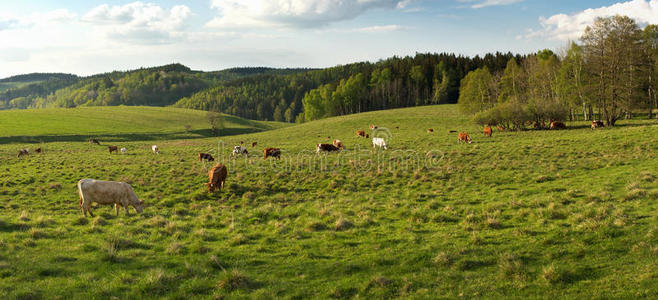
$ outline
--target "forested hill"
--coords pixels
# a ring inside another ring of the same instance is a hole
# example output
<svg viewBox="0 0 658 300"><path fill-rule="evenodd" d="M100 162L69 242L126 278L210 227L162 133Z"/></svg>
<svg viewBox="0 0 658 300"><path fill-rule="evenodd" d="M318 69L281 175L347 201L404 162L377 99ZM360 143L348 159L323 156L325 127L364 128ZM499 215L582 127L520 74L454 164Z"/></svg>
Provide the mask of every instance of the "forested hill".
<svg viewBox="0 0 658 300"><path fill-rule="evenodd" d="M279 74L283 75L298 72L305 72L309 69L239 68L235 68L211 72L194 71L182 64L170 64L164 66L145 68L129 71L118 71L83 77L65 74L52 74L40 73L15 76L0 80L13 83L22 80L35 80L22 85L15 85L5 90L0 92L0 109L93 106L136 105L159 106L171 105L181 98L223 82L260 74Z"/></svg>
<svg viewBox="0 0 658 300"><path fill-rule="evenodd" d="M513 57L518 61L522 61L524 56L500 53L488 54L484 56L467 57L444 53L442 54L417 54L413 57L394 57L374 63L365 62L338 66L324 69L286 75L265 75L245 78L223 83L181 99L174 105L181 107L208 110L216 110L242 117L261 120L289 121L287 122L312 120L332 116L376 110L440 103L455 103L458 98L460 80L470 71L483 67L495 72L504 70L508 60Z"/></svg>
<svg viewBox="0 0 658 300"><path fill-rule="evenodd" d="M470 57L443 54L417 54L412 57L394 57L376 62L361 62L321 69L235 68L211 72L195 71L181 64L175 64L129 71L118 71L85 77L71 77L34 83L0 92L0 109L124 105L166 106L172 104L178 107L219 111L241 117L259 120L293 121L304 121L339 115L368 111L438 103L454 103L458 98L460 80L469 72L478 68L486 67L493 72L503 71L509 58L515 57L520 62L524 56L499 53Z"/></svg>
<svg viewBox="0 0 658 300"><path fill-rule="evenodd" d="M11 89L16 89L32 84L36 84L46 82L55 82L60 81L71 82L76 80L77 76L72 74L56 73L31 73L29 74L18 75L0 79L0 92L2 92Z"/></svg>

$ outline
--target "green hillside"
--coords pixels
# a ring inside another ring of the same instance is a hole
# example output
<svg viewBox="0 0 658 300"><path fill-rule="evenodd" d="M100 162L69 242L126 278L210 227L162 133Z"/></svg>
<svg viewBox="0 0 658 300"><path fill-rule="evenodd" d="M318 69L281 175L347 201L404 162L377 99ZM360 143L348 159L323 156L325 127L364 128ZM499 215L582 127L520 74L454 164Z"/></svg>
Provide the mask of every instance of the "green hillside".
<svg viewBox="0 0 658 300"><path fill-rule="evenodd" d="M116 140L111 144L129 149L126 155L107 153L107 148L80 141L41 143L42 153L16 158L18 148L36 146L26 143L0 144L0 269L0 294L7 298L116 298L318 299L341 298L377 299L510 298L654 298L658 293L658 215L658 125L655 120L621 120L616 127L592 130L586 122L568 122L566 131L532 130L495 133L488 139L470 119L458 114L456 105L441 105L372 112L332 118L261 132L231 136L157 141L161 155L150 153L151 140L128 139ZM111 207L94 207L95 217L82 217L75 183L83 177L128 182L147 206L142 214L120 212L118 218ZM139 114L112 113L117 130L137 129L148 123L159 124L150 128L178 131L173 119L146 122L150 114L168 110L140 108ZM201 151L210 153L229 168L225 189L212 195L206 191L207 173L213 163L199 162L196 155ZM24 134L69 133L71 128L52 121L41 123L41 132L26 120ZM341 138L347 149L343 153L315 155L315 144ZM354 136L357 129L388 138L389 150L373 150L370 140ZM248 145L249 157L230 157L231 147L241 141ZM262 159L263 147L281 147L282 160ZM455 130L471 133L473 144L458 144ZM31 110L17 119L39 120ZM172 110L199 117L198 127L203 123L199 112ZM100 109L78 109L83 116ZM368 130L370 123L380 127L377 133ZM75 124L85 126L82 117Z"/></svg>
<svg viewBox="0 0 658 300"><path fill-rule="evenodd" d="M209 123L206 118L207 112L187 109L152 107L125 106L115 107L84 107L65 109L61 108L47 109L17 110L0 111L0 143L14 142L73 141L84 141L91 137L95 137L104 140L140 140L186 138L196 138L210 136ZM241 134L273 129L288 125L284 123L256 121L246 120L225 114L225 127L220 134L225 135Z"/></svg>

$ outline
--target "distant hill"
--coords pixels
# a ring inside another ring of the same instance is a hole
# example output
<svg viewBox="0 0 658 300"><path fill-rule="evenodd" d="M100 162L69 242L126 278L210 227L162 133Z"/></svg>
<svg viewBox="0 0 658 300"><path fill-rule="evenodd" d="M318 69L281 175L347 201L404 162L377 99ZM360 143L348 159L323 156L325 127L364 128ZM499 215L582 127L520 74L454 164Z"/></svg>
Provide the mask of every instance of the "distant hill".
<svg viewBox="0 0 658 300"><path fill-rule="evenodd" d="M72 74L58 73L29 73L31 74L17 75L1 79L0 80L0 92L2 92L11 89L15 89L23 87L32 84L40 83L45 82L64 81L68 82L76 80L78 76Z"/></svg>
<svg viewBox="0 0 658 300"><path fill-rule="evenodd" d="M69 109L57 108L0 111L0 144L18 142L79 141L85 141L90 137L95 137L105 141L119 141L165 139L192 138L211 136L210 127L205 111L164 107L123 106L113 107L82 107ZM285 127L287 123L268 122L248 120L225 114L224 121L224 128L218 133L223 136L256 132Z"/></svg>

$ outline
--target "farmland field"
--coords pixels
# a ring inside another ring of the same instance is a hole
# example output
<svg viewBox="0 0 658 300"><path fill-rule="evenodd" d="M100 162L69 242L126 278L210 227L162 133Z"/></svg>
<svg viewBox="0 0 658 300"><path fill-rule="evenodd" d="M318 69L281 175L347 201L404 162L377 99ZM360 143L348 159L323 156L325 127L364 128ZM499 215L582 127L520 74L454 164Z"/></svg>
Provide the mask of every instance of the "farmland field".
<svg viewBox="0 0 658 300"><path fill-rule="evenodd" d="M455 104L370 112L327 119L293 126L227 117L227 137L209 137L204 113L190 110L114 107L0 112L0 298L181 298L456 298L460 297L617 298L658 297L658 125L655 120L623 120L614 128L591 130L586 122L570 122L566 131L494 132L492 139L483 136L480 128L458 113ZM76 184L82 177L129 182L146 205L144 214L116 215L111 207L95 207L96 218L81 216ZM204 189L210 163L196 161L197 152L210 152L229 169L226 189L212 195ZM315 143L328 143L340 138L348 149L340 154L314 155ZM373 151L369 140L355 137L357 128L388 139L389 149ZM85 142L92 135L129 150L125 155L107 153L107 148ZM231 159L230 148L244 140L251 156ZM262 159L263 147L281 147L282 160ZM452 130L470 132L473 144L459 144ZM18 149L41 147L45 152L16 159ZM149 152L152 144L160 146L160 156ZM376 133L368 130L369 123L380 127Z"/></svg>

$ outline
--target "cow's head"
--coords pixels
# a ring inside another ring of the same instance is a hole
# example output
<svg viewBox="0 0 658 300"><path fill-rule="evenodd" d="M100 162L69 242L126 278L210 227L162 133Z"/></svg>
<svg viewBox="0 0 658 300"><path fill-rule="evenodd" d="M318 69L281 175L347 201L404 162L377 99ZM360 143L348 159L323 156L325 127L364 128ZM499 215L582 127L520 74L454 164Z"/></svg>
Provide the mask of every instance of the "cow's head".
<svg viewBox="0 0 658 300"><path fill-rule="evenodd" d="M133 206L138 213L142 213L144 208L144 201L142 200L138 200Z"/></svg>

